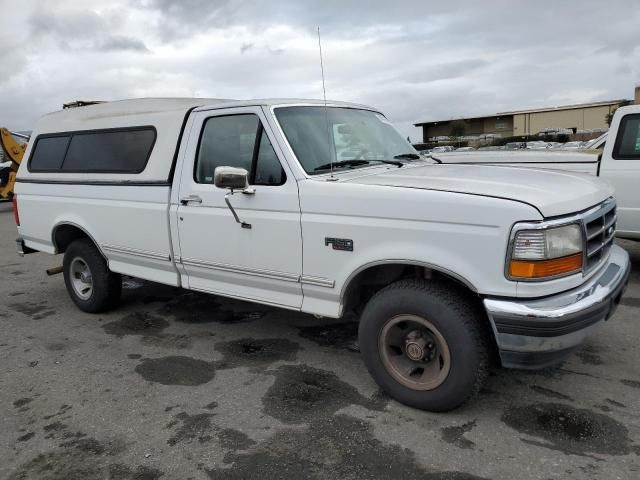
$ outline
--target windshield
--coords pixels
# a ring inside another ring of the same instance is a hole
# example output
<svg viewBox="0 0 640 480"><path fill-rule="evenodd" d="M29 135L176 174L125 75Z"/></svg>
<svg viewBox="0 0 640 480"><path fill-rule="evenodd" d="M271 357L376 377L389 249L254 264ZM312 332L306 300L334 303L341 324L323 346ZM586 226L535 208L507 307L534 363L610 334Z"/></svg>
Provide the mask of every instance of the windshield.
<svg viewBox="0 0 640 480"><path fill-rule="evenodd" d="M359 168L375 161L387 161L405 155L408 160L418 154L410 143L401 136L383 115L372 111L349 108L320 106L310 106L280 107L275 110L275 114L289 143L307 174L323 174L331 169L327 166L334 162L334 169L347 168Z"/></svg>

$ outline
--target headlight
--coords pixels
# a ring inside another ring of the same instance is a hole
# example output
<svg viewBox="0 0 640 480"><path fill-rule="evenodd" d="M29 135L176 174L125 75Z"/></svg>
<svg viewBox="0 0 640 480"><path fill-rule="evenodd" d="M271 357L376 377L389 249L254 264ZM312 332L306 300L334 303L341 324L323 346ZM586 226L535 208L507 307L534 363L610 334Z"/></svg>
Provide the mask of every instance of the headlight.
<svg viewBox="0 0 640 480"><path fill-rule="evenodd" d="M582 271L583 255L583 236L581 228L577 223L554 228L530 230L521 230L516 233L513 242L508 268L509 278L514 279L534 279L539 280L578 272Z"/></svg>

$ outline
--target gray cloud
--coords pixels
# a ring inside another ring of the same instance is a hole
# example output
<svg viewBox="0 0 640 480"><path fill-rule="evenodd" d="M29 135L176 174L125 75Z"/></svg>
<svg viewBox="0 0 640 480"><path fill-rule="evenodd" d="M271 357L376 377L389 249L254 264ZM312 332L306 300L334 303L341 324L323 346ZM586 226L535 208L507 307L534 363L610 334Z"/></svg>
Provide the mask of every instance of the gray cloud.
<svg viewBox="0 0 640 480"><path fill-rule="evenodd" d="M253 43L243 43L240 48L240 53L243 54L255 46L255 44Z"/></svg>
<svg viewBox="0 0 640 480"><path fill-rule="evenodd" d="M480 2L452 0L444 2L370 0L366 2L282 0L268 3L256 0L115 0L111 2L58 0L54 9L34 0L24 0L19 9L0 17L0 64L10 66L0 70L0 125L28 130L38 116L74 99L112 99L143 96L207 96L228 98L285 97L322 97L315 26L322 28L327 94L331 98L372 104L385 111L407 136L419 137L413 122L469 115L478 115L520 108L630 97L635 83L640 80L640 11L635 0L556 2L552 6L503 0Z"/></svg>
<svg viewBox="0 0 640 480"><path fill-rule="evenodd" d="M99 41L96 45L96 50L101 51L118 51L127 50L141 52L150 52L143 41L132 37L124 36L111 36Z"/></svg>
<svg viewBox="0 0 640 480"><path fill-rule="evenodd" d="M58 9L52 10L45 9L35 9L28 17L27 24L31 32L32 38L53 42L63 49L75 50L79 49L94 50L99 52L122 51L128 50L132 51L145 52L149 51L143 41L130 35L114 33L121 18L118 11L108 11L101 15L90 9L72 9L68 11Z"/></svg>

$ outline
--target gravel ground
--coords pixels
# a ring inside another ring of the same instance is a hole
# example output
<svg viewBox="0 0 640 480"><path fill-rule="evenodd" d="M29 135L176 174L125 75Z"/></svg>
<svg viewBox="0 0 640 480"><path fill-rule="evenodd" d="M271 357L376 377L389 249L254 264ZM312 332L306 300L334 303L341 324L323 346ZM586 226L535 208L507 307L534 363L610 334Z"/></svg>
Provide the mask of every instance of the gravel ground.
<svg viewBox="0 0 640 480"><path fill-rule="evenodd" d="M21 259L15 255L15 229L8 205L0 203L0 368L0 479L243 479L247 478L404 479L640 479L640 355L637 346L640 335L640 243L619 242L632 253L634 264L630 288L612 320L559 368L536 372L496 370L475 402L449 414L434 414L413 410L387 398L370 379L358 353L353 351L356 329L353 319L332 321L263 306L194 293L136 280L126 280L122 305L117 311L99 315L82 314L68 299L61 276L47 277L43 270L59 265L62 259L37 253Z"/></svg>

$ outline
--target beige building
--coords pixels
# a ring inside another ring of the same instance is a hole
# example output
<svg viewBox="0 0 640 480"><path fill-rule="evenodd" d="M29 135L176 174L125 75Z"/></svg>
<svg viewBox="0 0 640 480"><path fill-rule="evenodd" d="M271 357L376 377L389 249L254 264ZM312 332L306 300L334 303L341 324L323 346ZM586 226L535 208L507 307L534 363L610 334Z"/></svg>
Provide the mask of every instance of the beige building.
<svg viewBox="0 0 640 480"><path fill-rule="evenodd" d="M613 100L599 102L506 112L502 112L491 116L463 118L440 121L418 123L414 125L422 128L424 143L438 137L453 136L473 136L496 135L502 137L534 135L549 129L569 129L574 132L599 130L608 128L607 121L607 115L613 112L619 106L632 103L628 100ZM636 89L636 98L640 93Z"/></svg>

